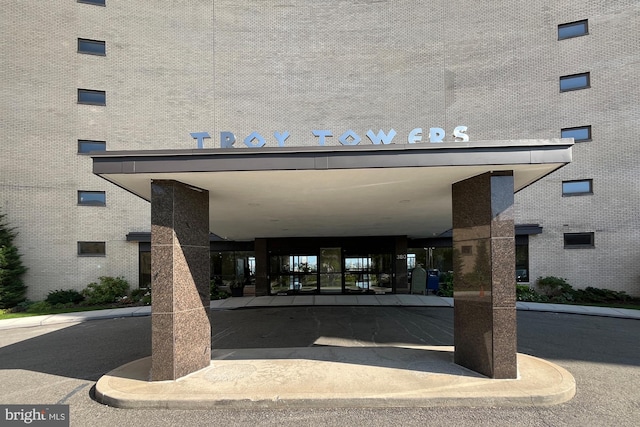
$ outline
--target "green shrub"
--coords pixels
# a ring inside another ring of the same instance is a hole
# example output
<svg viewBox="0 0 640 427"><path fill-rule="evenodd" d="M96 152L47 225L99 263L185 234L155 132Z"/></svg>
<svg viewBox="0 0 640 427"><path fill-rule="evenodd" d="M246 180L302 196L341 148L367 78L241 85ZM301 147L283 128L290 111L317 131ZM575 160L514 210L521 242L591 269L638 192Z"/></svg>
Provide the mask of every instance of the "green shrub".
<svg viewBox="0 0 640 427"><path fill-rule="evenodd" d="M33 303L27 307L26 311L30 313L44 313L48 312L53 308L52 305L45 301L39 301Z"/></svg>
<svg viewBox="0 0 640 427"><path fill-rule="evenodd" d="M546 295L550 297L558 297L564 294L570 294L574 291L571 285L568 284L565 279L560 278L553 276L548 276L546 277L539 277L536 281L538 288Z"/></svg>
<svg viewBox="0 0 640 427"><path fill-rule="evenodd" d="M151 302L151 288L139 288L131 291L130 299L134 303L142 303L148 306Z"/></svg>
<svg viewBox="0 0 640 427"><path fill-rule="evenodd" d="M436 295L443 297L453 297L454 294L453 289L453 273L443 273L441 276L441 281L439 284L439 288Z"/></svg>
<svg viewBox="0 0 640 427"><path fill-rule="evenodd" d="M78 306L74 303L72 302L69 302L65 303L59 303L52 305L52 308L56 310L60 310L72 308Z"/></svg>
<svg viewBox="0 0 640 427"><path fill-rule="evenodd" d="M213 300L225 299L229 297L231 295L225 291L219 289L218 285L219 281L215 280L211 280L210 283L210 299Z"/></svg>
<svg viewBox="0 0 640 427"><path fill-rule="evenodd" d="M542 295L538 293L527 285L516 284L516 297L517 301L534 302L546 302L550 299L546 295Z"/></svg>
<svg viewBox="0 0 640 427"><path fill-rule="evenodd" d="M84 296L79 292L73 289L69 289L67 290L58 290L50 291L46 297L45 301L52 305L72 303L72 304L76 304L84 300Z"/></svg>
<svg viewBox="0 0 640 427"><path fill-rule="evenodd" d="M101 283L91 282L82 292L82 294L86 299L87 304L93 305L108 304L116 302L117 299L128 295L129 285L127 281L122 277L101 276L98 281Z"/></svg>
<svg viewBox="0 0 640 427"><path fill-rule="evenodd" d="M579 302L598 303L608 303L631 304L640 302L640 298L635 298L622 291L616 291L605 289L590 287L583 289L575 290L575 300Z"/></svg>

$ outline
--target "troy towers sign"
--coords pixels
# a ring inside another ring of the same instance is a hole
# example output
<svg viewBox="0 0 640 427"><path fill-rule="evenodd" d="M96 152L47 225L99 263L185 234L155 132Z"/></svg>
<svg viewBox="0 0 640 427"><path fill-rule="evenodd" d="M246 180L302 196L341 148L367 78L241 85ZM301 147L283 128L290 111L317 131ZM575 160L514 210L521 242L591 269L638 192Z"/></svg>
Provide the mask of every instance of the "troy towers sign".
<svg viewBox="0 0 640 427"><path fill-rule="evenodd" d="M371 142L376 145L383 144L392 144L397 133L393 128L387 133L380 129L376 135L371 129L366 132L366 135ZM243 143L250 148L261 148L268 143L260 133L254 131L244 138ZM358 145L363 139L357 133L350 129L338 136L340 144L348 146ZM220 132L220 148L234 148L237 139L234 133L228 131ZM446 135L445 130L441 128L434 127L429 129L428 137L430 143L440 143L445 142ZM465 142L469 141L469 137L466 132L468 126L456 126L452 133L453 142ZM325 146L327 139L334 136L332 130L312 130L311 133L317 139L318 145ZM409 132L406 142L410 144L422 142L423 134L423 128L415 128ZM208 132L193 132L189 134L197 141L197 149L204 149L204 139L212 138ZM279 147L286 147L285 143L290 136L288 131L281 132L275 131L273 135Z"/></svg>

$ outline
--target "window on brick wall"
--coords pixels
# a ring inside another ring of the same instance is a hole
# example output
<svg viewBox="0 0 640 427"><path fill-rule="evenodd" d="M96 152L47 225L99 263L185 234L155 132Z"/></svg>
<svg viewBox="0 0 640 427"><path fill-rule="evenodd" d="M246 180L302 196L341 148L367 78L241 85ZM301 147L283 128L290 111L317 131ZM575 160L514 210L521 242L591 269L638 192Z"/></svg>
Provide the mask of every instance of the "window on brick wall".
<svg viewBox="0 0 640 427"><path fill-rule="evenodd" d="M78 104L101 105L106 105L106 91L91 90L83 89L78 89Z"/></svg>
<svg viewBox="0 0 640 427"><path fill-rule="evenodd" d="M560 40L587 35L588 33L588 20L587 19L558 25L558 40Z"/></svg>
<svg viewBox="0 0 640 427"><path fill-rule="evenodd" d="M93 151L106 151L106 141L86 140L78 140L78 154L87 154Z"/></svg>
<svg viewBox="0 0 640 427"><path fill-rule="evenodd" d="M560 78L560 92L564 92L576 90L585 89L590 87L590 73L581 73L572 75L562 76Z"/></svg>
<svg viewBox="0 0 640 427"><path fill-rule="evenodd" d="M589 195L593 194L593 184L591 179L584 180L580 180L562 181L562 196L570 196Z"/></svg>
<svg viewBox="0 0 640 427"><path fill-rule="evenodd" d="M569 249L594 248L594 232L582 232L580 233L564 233L564 248Z"/></svg>
<svg viewBox="0 0 640 427"><path fill-rule="evenodd" d="M106 6L106 0L77 0L78 3L92 4L93 5Z"/></svg>
<svg viewBox="0 0 640 427"><path fill-rule="evenodd" d="M561 129L561 138L573 138L575 142L582 142L591 141L591 126L582 126L578 127L565 128Z"/></svg>
<svg viewBox="0 0 640 427"><path fill-rule="evenodd" d="M78 38L78 44L77 49L79 53L103 56L107 55L106 54L106 42L104 41L86 39Z"/></svg>
<svg viewBox="0 0 640 427"><path fill-rule="evenodd" d="M93 256L98 257L106 255L106 243L103 241L77 241L77 250L78 256L84 256L89 257Z"/></svg>
<svg viewBox="0 0 640 427"><path fill-rule="evenodd" d="M104 191L89 191L79 190L77 195L78 205L87 206L106 206L106 195Z"/></svg>

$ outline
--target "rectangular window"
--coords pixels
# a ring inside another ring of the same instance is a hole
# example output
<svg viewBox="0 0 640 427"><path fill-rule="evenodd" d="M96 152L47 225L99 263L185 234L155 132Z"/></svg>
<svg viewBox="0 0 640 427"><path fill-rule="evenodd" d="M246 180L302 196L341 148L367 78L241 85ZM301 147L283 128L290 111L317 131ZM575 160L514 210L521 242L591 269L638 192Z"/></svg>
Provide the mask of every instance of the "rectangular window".
<svg viewBox="0 0 640 427"><path fill-rule="evenodd" d="M98 241L78 241L77 246L78 256L82 256L89 257L93 256L98 257L106 255L106 243Z"/></svg>
<svg viewBox="0 0 640 427"><path fill-rule="evenodd" d="M563 181L562 186L562 196L572 196L593 194L592 179L584 180Z"/></svg>
<svg viewBox="0 0 640 427"><path fill-rule="evenodd" d="M93 151L106 151L106 141L84 140L78 140L78 154L85 154L89 153Z"/></svg>
<svg viewBox="0 0 640 427"><path fill-rule="evenodd" d="M588 20L584 20L562 24L558 25L558 40L560 40L587 35L588 33Z"/></svg>
<svg viewBox="0 0 640 427"><path fill-rule="evenodd" d="M594 232L584 232L582 233L564 233L564 248L594 248Z"/></svg>
<svg viewBox="0 0 640 427"><path fill-rule="evenodd" d="M89 206L106 206L106 195L104 191L78 191L78 205Z"/></svg>
<svg viewBox="0 0 640 427"><path fill-rule="evenodd" d="M78 89L78 104L101 105L106 105L106 91L89 90L83 89Z"/></svg>
<svg viewBox="0 0 640 427"><path fill-rule="evenodd" d="M561 129L561 138L573 138L575 142L582 142L591 141L591 126L582 126L580 127L567 128Z"/></svg>
<svg viewBox="0 0 640 427"><path fill-rule="evenodd" d="M83 3L95 5L106 6L106 0L76 0L80 3Z"/></svg>
<svg viewBox="0 0 640 427"><path fill-rule="evenodd" d="M588 73L583 73L565 76L560 76L560 92L563 92L577 90L588 88L590 87L590 73L586 72Z"/></svg>
<svg viewBox="0 0 640 427"><path fill-rule="evenodd" d="M106 45L105 41L91 40L78 38L78 46L77 48L79 53L106 56Z"/></svg>

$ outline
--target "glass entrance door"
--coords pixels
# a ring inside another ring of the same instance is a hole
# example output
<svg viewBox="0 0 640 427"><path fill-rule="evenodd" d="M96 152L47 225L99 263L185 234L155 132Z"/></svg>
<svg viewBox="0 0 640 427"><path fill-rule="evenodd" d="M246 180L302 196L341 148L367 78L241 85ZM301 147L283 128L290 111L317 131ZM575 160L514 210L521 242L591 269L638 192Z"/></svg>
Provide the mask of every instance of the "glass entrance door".
<svg viewBox="0 0 640 427"><path fill-rule="evenodd" d="M277 255L271 257L270 266L270 294L284 295L307 293L317 293L317 255L297 254L295 255Z"/></svg>
<svg viewBox="0 0 640 427"><path fill-rule="evenodd" d="M345 255L345 293L360 293L381 294L393 292L392 281L392 254L365 254L361 255L353 254Z"/></svg>
<svg viewBox="0 0 640 427"><path fill-rule="evenodd" d="M320 293L335 293L335 294L343 292L343 284L342 275L343 271L342 266L342 252L341 248L320 248L320 262L319 266L320 274Z"/></svg>

